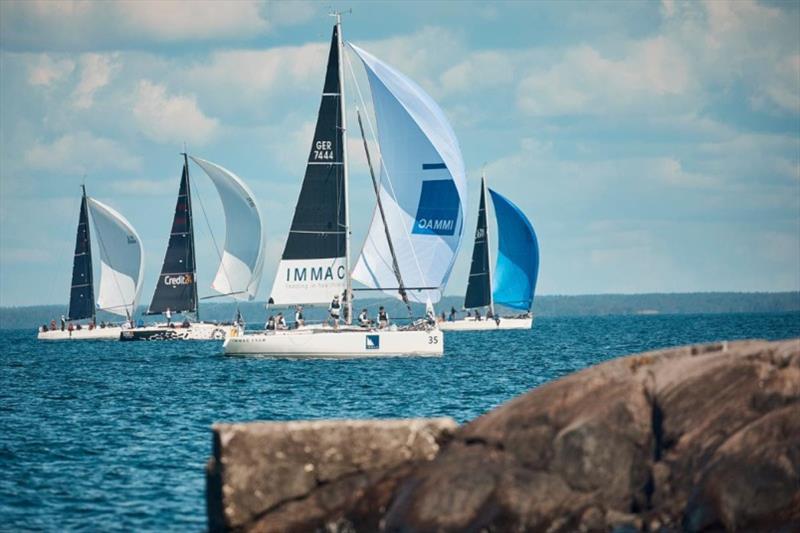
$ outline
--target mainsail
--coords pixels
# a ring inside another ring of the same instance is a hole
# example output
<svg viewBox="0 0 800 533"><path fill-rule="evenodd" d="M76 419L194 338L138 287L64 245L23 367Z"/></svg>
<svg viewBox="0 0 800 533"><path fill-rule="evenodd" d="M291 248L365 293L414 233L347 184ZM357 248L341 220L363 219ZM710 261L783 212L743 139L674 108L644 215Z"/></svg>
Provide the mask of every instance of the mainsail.
<svg viewBox="0 0 800 533"><path fill-rule="evenodd" d="M539 260L538 240L530 222L518 207L505 197L490 189L498 226L498 253L494 278L493 298L495 303L522 310L530 310L533 299L538 274Z"/></svg>
<svg viewBox="0 0 800 533"><path fill-rule="evenodd" d="M475 235L471 266L465 299L464 307L468 309L492 305L492 298L487 219L485 197L485 182L482 177L478 217Z"/></svg>
<svg viewBox="0 0 800 533"><path fill-rule="evenodd" d="M146 314L162 314L168 309L172 312L186 312L191 313L197 311L197 288L193 222L188 162L184 153L184 163L177 201L167 249L160 275L158 279L152 301Z"/></svg>
<svg viewBox="0 0 800 533"><path fill-rule="evenodd" d="M295 210L290 230L269 298L273 304L328 303L334 295L343 293L347 287L346 258L347 251L346 192L342 110L338 26L334 26L319 113L302 186Z"/></svg>
<svg viewBox="0 0 800 533"><path fill-rule="evenodd" d="M262 274L264 258L263 254L264 242L264 235L260 213L249 187L236 175L223 167L199 158L191 157L205 172L213 182L222 202L226 223L226 237L220 265L211 287L221 294L245 301L251 300L255 297Z"/></svg>
<svg viewBox="0 0 800 533"><path fill-rule="evenodd" d="M380 195L396 254L398 265L410 299L422 303L438 301L451 271L461 240L463 229L463 208L467 195L464 165L457 138L439 106L415 82L365 51L349 43L366 67L376 116L381 157ZM370 287L382 289L389 295L398 296L397 282L381 216L375 212L363 249L352 274L353 278Z"/></svg>
<svg viewBox="0 0 800 533"><path fill-rule="evenodd" d="M100 251L101 275L97 304L99 309L130 318L134 315L141 286L144 263L143 251L140 238L129 222L115 210L93 198L88 198L88 206L95 227L97 244Z"/></svg>
<svg viewBox="0 0 800 533"><path fill-rule="evenodd" d="M87 203L85 188L83 189L75 246L68 315L67 320L76 320L95 317L93 281L92 258Z"/></svg>

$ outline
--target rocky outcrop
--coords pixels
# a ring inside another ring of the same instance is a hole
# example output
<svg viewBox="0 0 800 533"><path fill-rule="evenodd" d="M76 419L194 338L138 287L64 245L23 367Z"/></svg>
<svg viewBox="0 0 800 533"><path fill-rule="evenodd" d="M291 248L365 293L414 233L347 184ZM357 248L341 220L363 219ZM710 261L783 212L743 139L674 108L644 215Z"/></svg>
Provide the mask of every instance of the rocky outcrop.
<svg viewBox="0 0 800 533"><path fill-rule="evenodd" d="M402 447L403 436L383 437L379 422L361 422L375 427L363 432L348 429L354 421L215 426L215 453L209 473L209 516L211 529L385 531L515 531L800 530L800 339L780 342L749 341L684 347L621 358L592 367L536 389L451 432L453 423L435 422L427 430L407 430L411 442L427 442L420 446ZM305 424L327 424L307 433L300 430ZM396 432L404 421L391 421Z"/></svg>

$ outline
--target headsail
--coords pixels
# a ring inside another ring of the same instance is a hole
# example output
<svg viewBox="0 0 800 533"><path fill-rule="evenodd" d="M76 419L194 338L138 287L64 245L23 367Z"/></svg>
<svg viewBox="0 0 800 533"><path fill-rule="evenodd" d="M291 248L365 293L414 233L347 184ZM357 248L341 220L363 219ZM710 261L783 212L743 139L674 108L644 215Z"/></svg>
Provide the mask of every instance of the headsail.
<svg viewBox="0 0 800 533"><path fill-rule="evenodd" d="M487 306L491 305L491 278L490 271L485 193L484 179L482 177L478 217L471 266L464 307L468 309Z"/></svg>
<svg viewBox="0 0 800 533"><path fill-rule="evenodd" d="M228 295L238 300L251 300L255 297L261 277L263 266L264 235L260 213L250 189L239 177L223 167L199 158L191 157L205 172L213 182L220 196L223 206L226 223L226 238L221 262L211 287L222 295Z"/></svg>
<svg viewBox="0 0 800 533"><path fill-rule="evenodd" d="M338 45L338 26L334 26L320 108L301 190L296 206L290 230L270 295L270 301L276 304L315 303L328 303L334 294L340 294L346 289L346 218L344 153L342 125L341 87Z"/></svg>
<svg viewBox="0 0 800 533"><path fill-rule="evenodd" d="M134 315L141 286L144 263L143 251L140 238L129 222L115 210L93 198L88 198L88 205L95 228L96 244L100 251L101 267L101 276L97 304L98 308L118 315L130 317Z"/></svg>
<svg viewBox="0 0 800 533"><path fill-rule="evenodd" d="M499 251L496 264L493 295L495 303L522 310L530 310L534 295L538 273L539 261L538 241L531 223L518 207L505 197L490 189L498 226L498 247Z"/></svg>
<svg viewBox="0 0 800 533"><path fill-rule="evenodd" d="M197 288L193 222L188 163L184 155L184 164L174 216L167 249L162 268L147 314L162 314L168 309L172 312L197 312Z"/></svg>
<svg viewBox="0 0 800 533"><path fill-rule="evenodd" d="M75 246L68 315L67 320L78 320L95 316L92 261L89 223L88 216L87 199L84 188L82 197Z"/></svg>
<svg viewBox="0 0 800 533"><path fill-rule="evenodd" d="M422 303L438 301L451 270L463 234L463 208L467 195L464 165L457 138L439 106L415 82L360 48L350 44L366 67L375 109L381 157L381 197L404 283L408 288L409 299ZM360 256L353 272L353 278L372 288L388 288L383 292L398 297L397 284L381 218L376 212ZM431 290L414 290L413 287L436 287Z"/></svg>

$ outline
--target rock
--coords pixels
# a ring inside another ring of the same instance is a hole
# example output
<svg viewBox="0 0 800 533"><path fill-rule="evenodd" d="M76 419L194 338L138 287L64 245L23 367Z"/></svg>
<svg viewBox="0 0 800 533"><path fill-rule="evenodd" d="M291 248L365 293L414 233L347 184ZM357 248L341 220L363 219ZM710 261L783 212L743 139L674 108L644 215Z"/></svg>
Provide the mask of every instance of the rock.
<svg viewBox="0 0 800 533"><path fill-rule="evenodd" d="M410 421L414 430L400 422L326 422L215 426L215 455L209 466L209 521L211 529L363 531L606 531L739 529L743 530L800 529L800 339L779 342L749 341L692 346L636 355L606 362L535 389L453 431L453 421Z"/></svg>
<svg viewBox="0 0 800 533"><path fill-rule="evenodd" d="M207 466L207 491L209 526L211 530L244 529L258 531L306 530L336 520L336 509L356 508L358 499L373 501L376 506L367 510L372 514L387 503L381 494L389 494L394 487L394 482L383 479L390 474L397 475L411 464L432 459L457 425L451 418L416 420L272 422L241 424L216 424L213 428L214 437L213 456ZM367 487L371 488L370 496L364 495Z"/></svg>

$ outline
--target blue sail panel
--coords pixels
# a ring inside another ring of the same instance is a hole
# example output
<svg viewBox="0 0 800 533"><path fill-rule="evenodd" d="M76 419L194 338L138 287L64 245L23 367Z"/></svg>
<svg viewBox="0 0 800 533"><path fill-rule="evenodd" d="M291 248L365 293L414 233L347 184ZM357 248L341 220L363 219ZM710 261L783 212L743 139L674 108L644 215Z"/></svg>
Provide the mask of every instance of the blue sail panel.
<svg viewBox="0 0 800 533"><path fill-rule="evenodd" d="M538 274L539 260L539 250L537 237L530 222L518 207L505 197L490 189L498 226L498 253L493 281L493 297L495 303L521 310L530 310L532 303Z"/></svg>

